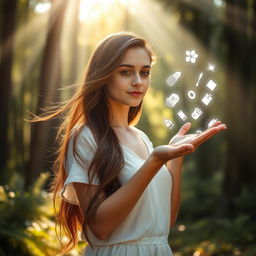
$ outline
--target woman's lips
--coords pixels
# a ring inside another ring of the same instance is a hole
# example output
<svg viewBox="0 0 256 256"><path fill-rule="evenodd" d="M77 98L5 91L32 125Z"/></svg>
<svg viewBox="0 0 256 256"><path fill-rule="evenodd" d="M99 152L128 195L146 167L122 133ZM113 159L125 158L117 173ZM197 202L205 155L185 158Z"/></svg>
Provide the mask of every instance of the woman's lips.
<svg viewBox="0 0 256 256"><path fill-rule="evenodd" d="M131 91L133 92L129 92L127 93L135 97L141 97L139 96L143 95L143 93L139 91Z"/></svg>

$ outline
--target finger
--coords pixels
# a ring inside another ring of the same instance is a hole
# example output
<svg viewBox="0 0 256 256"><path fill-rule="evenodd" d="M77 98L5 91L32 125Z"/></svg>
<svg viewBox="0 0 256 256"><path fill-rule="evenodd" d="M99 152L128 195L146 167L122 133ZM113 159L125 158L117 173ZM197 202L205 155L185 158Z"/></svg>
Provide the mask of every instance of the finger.
<svg viewBox="0 0 256 256"><path fill-rule="evenodd" d="M223 128L224 130L227 129L227 125L222 123L223 124L221 124L216 127L222 130Z"/></svg>
<svg viewBox="0 0 256 256"><path fill-rule="evenodd" d="M216 127L217 125L221 124L221 121L217 121L214 123L209 127L208 128Z"/></svg>
<svg viewBox="0 0 256 256"><path fill-rule="evenodd" d="M218 132L218 128L214 127L212 128L210 128L206 130L197 136L192 139L193 144L195 144L199 145L211 137L216 133Z"/></svg>
<svg viewBox="0 0 256 256"><path fill-rule="evenodd" d="M227 128L226 124L221 123L217 125L213 128L217 128L219 132L220 131L228 129Z"/></svg>
<svg viewBox="0 0 256 256"><path fill-rule="evenodd" d="M186 122L188 123L184 124L178 132L177 135L182 135L186 134L191 127L191 123L190 122Z"/></svg>
<svg viewBox="0 0 256 256"><path fill-rule="evenodd" d="M216 134L218 133L218 130L215 130L215 131L207 135L206 135L197 142L197 146L201 145L203 143L208 140Z"/></svg>
<svg viewBox="0 0 256 256"><path fill-rule="evenodd" d="M198 136L193 139L193 145L195 142L198 146L199 145L205 141L209 139L216 134L223 130L227 129L226 125L224 124L219 124L218 126L210 128L207 130L203 132Z"/></svg>
<svg viewBox="0 0 256 256"><path fill-rule="evenodd" d="M197 145L198 146L202 144L203 143L208 140L215 135L221 131L219 130L215 130L214 132L208 135L203 139L200 141L199 142Z"/></svg>
<svg viewBox="0 0 256 256"><path fill-rule="evenodd" d="M214 125L206 130L199 135L209 134L207 133L211 134L213 132L218 132L218 131L227 129L227 128L226 124L222 124L221 122L219 123L215 125Z"/></svg>

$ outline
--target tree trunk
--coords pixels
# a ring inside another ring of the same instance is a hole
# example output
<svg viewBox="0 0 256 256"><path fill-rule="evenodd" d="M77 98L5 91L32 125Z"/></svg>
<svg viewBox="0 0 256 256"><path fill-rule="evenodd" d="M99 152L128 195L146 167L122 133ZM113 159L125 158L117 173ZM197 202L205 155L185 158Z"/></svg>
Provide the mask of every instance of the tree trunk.
<svg viewBox="0 0 256 256"><path fill-rule="evenodd" d="M0 140L1 144L0 151L0 171L2 172L7 166L8 159L10 148L9 150L8 135L8 127L9 119L10 103L12 95L12 74L11 76L13 57L13 49L14 39L16 20L16 16L17 0L5 0L1 5L1 23L2 27L1 30L0 43L1 47L0 66L0 108L1 112L0 119ZM0 183L5 183L2 173Z"/></svg>
<svg viewBox="0 0 256 256"><path fill-rule="evenodd" d="M256 168L255 161L255 143L253 139L255 135L255 130L252 124L255 124L255 113L252 114L255 109L255 74L252 54L255 50L255 46L256 42L255 38L250 38L246 27L251 24L249 20L245 20L244 23L243 33L233 28L229 28L224 30L227 48L227 82L227 94L226 105L227 121L229 128L226 134L227 140L227 151L226 164L224 174L223 189L221 206L219 209L219 215L233 217L235 210L235 198L239 196L243 188L246 188L249 192L254 190L256 178L255 172ZM227 19L235 21L238 17L233 14L227 6Z"/></svg>
<svg viewBox="0 0 256 256"><path fill-rule="evenodd" d="M49 23L49 30L43 57L39 88L39 94L37 112L38 115L42 114L42 108L57 100L56 94L57 93L56 89L61 85L61 58L60 54L61 46L61 35L63 20L64 19L67 0L52 0L52 5ZM30 159L28 164L26 181L25 186L27 187L32 184L39 175L49 166L46 159L46 155L49 155L50 151L49 145L53 142L49 139L54 136L56 130L53 130L53 126L57 124L55 120L50 120L50 121L34 123L32 126L31 143L30 150L31 148Z"/></svg>

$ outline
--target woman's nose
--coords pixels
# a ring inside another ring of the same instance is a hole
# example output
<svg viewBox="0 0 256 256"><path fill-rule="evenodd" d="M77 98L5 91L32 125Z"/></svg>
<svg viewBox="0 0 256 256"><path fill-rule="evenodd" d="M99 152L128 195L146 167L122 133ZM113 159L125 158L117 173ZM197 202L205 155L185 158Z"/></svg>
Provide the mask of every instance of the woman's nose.
<svg viewBox="0 0 256 256"><path fill-rule="evenodd" d="M139 74L136 74L133 80L132 85L138 85L142 84L142 80Z"/></svg>

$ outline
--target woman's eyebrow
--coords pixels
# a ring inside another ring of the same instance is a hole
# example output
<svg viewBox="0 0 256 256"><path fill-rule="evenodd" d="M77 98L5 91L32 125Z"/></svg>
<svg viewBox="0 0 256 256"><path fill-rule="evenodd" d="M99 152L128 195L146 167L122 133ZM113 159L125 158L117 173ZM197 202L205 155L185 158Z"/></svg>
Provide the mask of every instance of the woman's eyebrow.
<svg viewBox="0 0 256 256"><path fill-rule="evenodd" d="M127 67L134 68L134 66L129 64L120 64L119 67ZM142 68L151 68L151 66L149 65L146 65L142 66Z"/></svg>

